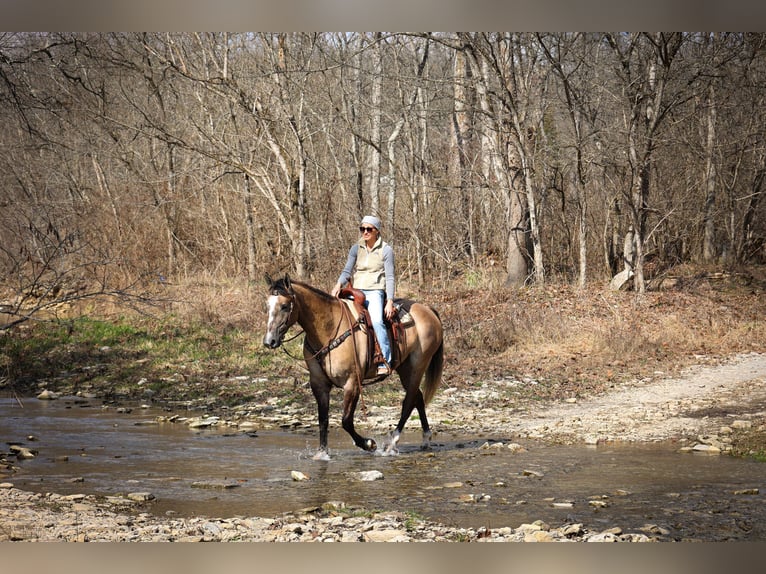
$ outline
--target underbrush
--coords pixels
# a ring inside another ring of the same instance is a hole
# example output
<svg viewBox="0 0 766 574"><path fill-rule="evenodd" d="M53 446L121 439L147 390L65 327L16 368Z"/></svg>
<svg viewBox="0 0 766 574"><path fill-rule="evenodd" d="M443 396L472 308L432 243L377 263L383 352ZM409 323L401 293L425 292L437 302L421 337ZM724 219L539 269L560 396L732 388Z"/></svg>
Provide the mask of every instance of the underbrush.
<svg viewBox="0 0 766 574"><path fill-rule="evenodd" d="M437 308L444 324L445 340L444 386L465 387L481 381L528 377L539 382L528 390L530 400L577 396L601 391L621 381L655 375L659 371L669 374L705 357L724 356L747 351L766 352L766 297L750 283L710 283L699 279L672 290L642 294L609 291L605 285L593 284L582 290L566 283L508 290L495 283L480 285L456 283L443 289L402 287L402 292ZM308 376L301 357L302 336L288 342L284 351L265 349L261 343L266 323L265 287L241 281L217 281L208 279L177 285L164 284L154 316L88 304L55 321L29 322L0 336L0 382L17 394L33 393L42 388L142 396L149 390L156 397L180 398L198 396L213 397L218 403L233 404L261 394L309 404L314 400L306 385ZM401 399L399 383L394 378L366 388L364 395L394 403ZM294 326L288 337L300 332Z"/></svg>
<svg viewBox="0 0 766 574"><path fill-rule="evenodd" d="M732 437L732 449L731 453L733 456L752 459L761 462L766 462L766 420L762 420L757 424L753 424L755 428L736 432Z"/></svg>

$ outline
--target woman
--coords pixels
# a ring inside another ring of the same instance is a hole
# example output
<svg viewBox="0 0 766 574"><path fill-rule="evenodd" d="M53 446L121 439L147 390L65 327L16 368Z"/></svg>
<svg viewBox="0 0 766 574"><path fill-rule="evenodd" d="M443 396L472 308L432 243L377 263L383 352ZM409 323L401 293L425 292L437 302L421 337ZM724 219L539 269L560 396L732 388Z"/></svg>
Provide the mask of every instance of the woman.
<svg viewBox="0 0 766 574"><path fill-rule="evenodd" d="M351 246L345 266L331 292L333 296L337 296L343 286L351 280L353 272L353 286L365 294L367 307L380 348L385 361L377 366L377 376L386 376L391 373L390 366L392 358L389 337L383 318L392 319L395 313L393 303L395 287L394 272L394 257L393 250L380 236L381 220L374 216L368 215L363 218L359 229L361 234L360 240Z"/></svg>

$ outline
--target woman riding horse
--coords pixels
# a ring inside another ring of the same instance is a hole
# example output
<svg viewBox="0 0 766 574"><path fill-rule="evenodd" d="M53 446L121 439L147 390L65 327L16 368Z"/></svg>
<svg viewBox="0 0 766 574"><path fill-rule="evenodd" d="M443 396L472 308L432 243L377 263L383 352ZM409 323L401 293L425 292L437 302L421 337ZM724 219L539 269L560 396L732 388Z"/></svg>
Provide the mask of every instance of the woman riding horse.
<svg viewBox="0 0 766 574"><path fill-rule="evenodd" d="M364 379L376 374L376 365L368 360L366 326L358 317L351 301L342 300L302 282L292 280L287 275L277 281L266 277L269 288L267 328L263 343L273 349L281 345L289 328L296 323L305 331L303 353L309 372L309 383L317 403L319 424L319 449L314 459L329 459L328 446L329 399L331 388L336 387L343 389L343 404L342 425L357 446L367 451L376 451L377 445L373 439L364 437L356 432L353 419ZM431 434L425 409L440 383L443 369L443 329L437 311L426 305L404 299L396 302L409 311L410 320L404 325L404 335L399 341L398 363L396 369L405 392L399 421L385 450L396 452L396 446L406 423L413 410L417 408L423 433L423 449L428 447ZM425 374L425 384L422 392L419 386Z"/></svg>

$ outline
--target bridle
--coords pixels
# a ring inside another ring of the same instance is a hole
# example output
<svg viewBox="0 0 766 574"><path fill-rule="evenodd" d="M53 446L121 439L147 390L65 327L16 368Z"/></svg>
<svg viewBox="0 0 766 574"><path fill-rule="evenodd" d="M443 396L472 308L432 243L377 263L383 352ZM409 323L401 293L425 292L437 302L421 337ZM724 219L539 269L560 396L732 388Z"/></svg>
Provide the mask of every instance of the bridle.
<svg viewBox="0 0 766 574"><path fill-rule="evenodd" d="M292 325L297 322L297 315L293 320L293 313L297 310L298 306L297 300L294 293L289 290L275 289L271 292L273 296L284 297L288 300L290 306L287 319L280 330L285 329L279 340L280 346L285 353L292 358L298 360L298 358L292 356L287 350L284 345L284 343L292 341L302 335L305 331L302 329L291 337L285 339L284 336Z"/></svg>

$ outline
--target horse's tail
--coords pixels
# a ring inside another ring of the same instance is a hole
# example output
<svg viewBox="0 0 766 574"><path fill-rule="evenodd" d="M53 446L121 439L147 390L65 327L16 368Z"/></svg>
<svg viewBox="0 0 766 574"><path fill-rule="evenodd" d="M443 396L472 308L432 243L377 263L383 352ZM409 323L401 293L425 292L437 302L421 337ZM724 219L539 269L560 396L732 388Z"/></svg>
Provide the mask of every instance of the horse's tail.
<svg viewBox="0 0 766 574"><path fill-rule="evenodd" d="M433 397L441 381L443 372L444 356L444 350L443 331L440 338L439 346L432 357L425 374L425 385L423 392L425 404L428 404ZM442 322L437 312L433 309L438 321Z"/></svg>

